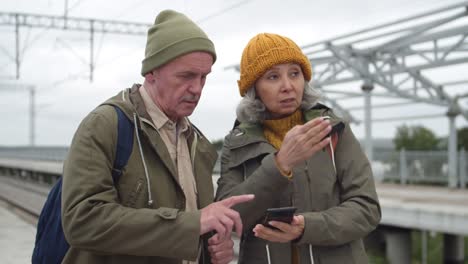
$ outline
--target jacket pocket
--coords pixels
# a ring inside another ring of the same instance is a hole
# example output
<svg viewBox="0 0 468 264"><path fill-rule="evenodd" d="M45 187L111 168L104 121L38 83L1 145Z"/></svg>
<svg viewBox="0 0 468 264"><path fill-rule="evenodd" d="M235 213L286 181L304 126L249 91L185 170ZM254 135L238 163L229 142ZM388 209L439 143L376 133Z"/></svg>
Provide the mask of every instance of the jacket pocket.
<svg viewBox="0 0 468 264"><path fill-rule="evenodd" d="M143 189L145 189L144 182L144 180L140 178L139 178L133 187L130 193L127 204L128 204L129 207L137 208L137 204L140 204L138 203L137 202L139 197L142 192Z"/></svg>
<svg viewBox="0 0 468 264"><path fill-rule="evenodd" d="M160 216L162 218L168 220L172 220L176 218L178 214L179 209L163 207L161 207L157 210L156 214Z"/></svg>

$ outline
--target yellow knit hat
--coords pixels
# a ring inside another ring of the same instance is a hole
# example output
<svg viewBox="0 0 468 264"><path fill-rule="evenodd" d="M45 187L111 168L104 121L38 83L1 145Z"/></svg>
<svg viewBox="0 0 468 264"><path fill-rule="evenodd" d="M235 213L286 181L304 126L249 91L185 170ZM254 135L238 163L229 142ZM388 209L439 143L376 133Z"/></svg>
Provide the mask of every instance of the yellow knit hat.
<svg viewBox="0 0 468 264"><path fill-rule="evenodd" d="M312 73L311 72L311 65L309 60L303 53L297 44L290 39L286 37L275 34L267 33L260 33L251 39L244 49L241 60L240 69L240 78L238 81L239 90L241 96L244 96L248 89L252 87L259 77L260 77L269 69L275 65L285 63L297 63L301 66L304 76L307 81L310 81Z"/></svg>

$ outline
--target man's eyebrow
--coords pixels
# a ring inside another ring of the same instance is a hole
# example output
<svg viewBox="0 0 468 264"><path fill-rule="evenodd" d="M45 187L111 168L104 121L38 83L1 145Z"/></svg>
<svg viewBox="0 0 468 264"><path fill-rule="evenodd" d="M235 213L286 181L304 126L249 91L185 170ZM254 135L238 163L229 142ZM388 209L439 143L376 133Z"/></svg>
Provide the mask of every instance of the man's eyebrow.
<svg viewBox="0 0 468 264"><path fill-rule="evenodd" d="M181 72L176 72L176 75L179 76L193 76L197 75L197 73L192 71L179 71Z"/></svg>
<svg viewBox="0 0 468 264"><path fill-rule="evenodd" d="M175 74L180 75L197 75L199 74L203 75L207 75L211 73L211 71L205 72L201 72L189 70L185 70L183 71L178 72Z"/></svg>

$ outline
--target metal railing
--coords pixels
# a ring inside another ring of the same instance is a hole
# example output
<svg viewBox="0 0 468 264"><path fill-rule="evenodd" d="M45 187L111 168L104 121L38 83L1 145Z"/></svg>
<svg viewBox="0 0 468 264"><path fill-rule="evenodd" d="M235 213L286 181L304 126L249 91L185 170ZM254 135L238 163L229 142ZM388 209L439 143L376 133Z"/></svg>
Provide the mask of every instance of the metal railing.
<svg viewBox="0 0 468 264"><path fill-rule="evenodd" d="M27 159L33 160L52 161L63 162L65 159L68 151L68 147L0 147L0 158Z"/></svg>
<svg viewBox="0 0 468 264"><path fill-rule="evenodd" d="M444 185L448 186L449 180L448 157L447 151L408 151L402 150L400 151L384 151L374 152L373 160L372 164L374 175L378 181L385 182L394 182L402 184L421 184ZM457 187L466 188L467 180L468 163L466 154L464 150L458 152Z"/></svg>
<svg viewBox="0 0 468 264"><path fill-rule="evenodd" d="M380 182L393 182L403 184L419 184L448 185L449 180L448 159L448 155L447 151L382 151L374 151L372 166L375 179ZM9 158L38 160L55 161L62 162L65 158L68 151L68 147L0 147L0 158ZM468 178L468 157L465 151L463 150L458 152L457 186L463 188L467 188ZM220 174L219 159L215 166L214 172Z"/></svg>

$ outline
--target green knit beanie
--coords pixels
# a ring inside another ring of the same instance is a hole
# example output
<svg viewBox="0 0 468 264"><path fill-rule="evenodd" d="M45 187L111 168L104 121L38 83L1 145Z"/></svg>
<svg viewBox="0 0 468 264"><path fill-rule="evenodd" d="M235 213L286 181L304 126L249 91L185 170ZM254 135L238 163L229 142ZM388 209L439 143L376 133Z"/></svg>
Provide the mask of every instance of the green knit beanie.
<svg viewBox="0 0 468 264"><path fill-rule="evenodd" d="M145 58L142 62L142 67L141 74L143 76L154 69L159 67L182 55L196 51L202 51L210 53L213 57L213 64L216 60L216 54L213 42L208 37L204 31L185 15L172 10L164 10L156 17L154 25L148 30L147 41L145 52Z"/></svg>

